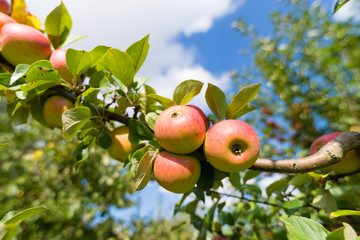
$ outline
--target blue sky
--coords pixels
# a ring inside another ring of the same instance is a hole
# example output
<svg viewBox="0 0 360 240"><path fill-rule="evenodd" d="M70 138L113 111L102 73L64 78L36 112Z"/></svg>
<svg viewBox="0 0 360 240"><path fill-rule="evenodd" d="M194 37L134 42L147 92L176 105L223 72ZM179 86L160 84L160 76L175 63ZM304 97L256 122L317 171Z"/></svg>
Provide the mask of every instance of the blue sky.
<svg viewBox="0 0 360 240"><path fill-rule="evenodd" d="M195 79L205 82L210 82L220 87L225 92L234 91L230 76L230 72L243 66L249 64L249 59L239 54L240 49L249 48L248 39L241 37L230 25L240 17L256 27L257 31L264 35L271 35L270 13L282 7L278 0L134 0L130 1L126 0L63 0L73 20L73 28L71 34L78 35L87 35L88 37L68 47L89 50L98 45L105 45L124 50L132 43L150 33L150 49L149 54L138 76L150 78L148 84L154 87L160 95L171 97L174 89L182 80ZM133 198L141 201L140 210L142 216L157 215L160 200L164 215L172 215L174 203L180 199L181 195L171 194L160 188L156 183L152 183ZM43 0L27 0L29 11L40 18L44 22L46 15L59 4L61 0L47 0L45 5ZM346 19L350 16L358 16L353 5L348 4L334 17L340 20ZM113 212L120 218L127 218L132 214L136 214L138 209L132 208ZM207 112L207 107L203 97L199 96L192 102ZM326 1L330 9L334 1Z"/></svg>

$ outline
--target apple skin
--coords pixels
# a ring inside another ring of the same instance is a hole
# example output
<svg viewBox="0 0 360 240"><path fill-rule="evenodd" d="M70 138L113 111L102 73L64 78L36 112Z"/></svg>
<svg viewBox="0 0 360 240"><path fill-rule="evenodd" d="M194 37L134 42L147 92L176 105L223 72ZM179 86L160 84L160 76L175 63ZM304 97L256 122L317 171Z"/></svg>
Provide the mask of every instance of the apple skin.
<svg viewBox="0 0 360 240"><path fill-rule="evenodd" d="M51 63L54 69L57 70L61 78L65 80L67 82L71 84L73 84L73 76L69 70L66 63L66 49L55 49L51 54L49 60Z"/></svg>
<svg viewBox="0 0 360 240"><path fill-rule="evenodd" d="M128 138L129 136L129 128L126 126L120 126L115 128L110 132L109 136L110 136L112 140L112 144L109 146L108 151L109 155L113 158L121 162L125 162L129 154L137 148L137 145L131 143Z"/></svg>
<svg viewBox="0 0 360 240"><path fill-rule="evenodd" d="M204 121L206 129L207 130L208 130L210 126L210 122L209 120L202 110L198 107L194 105L186 105L191 107L198 111Z"/></svg>
<svg viewBox="0 0 360 240"><path fill-rule="evenodd" d="M193 152L201 146L204 140L206 132L206 128L205 123L202 117L197 110L192 107L184 105L175 105L164 110L158 117L155 122L154 130L155 136L160 146L172 153L185 154Z"/></svg>
<svg viewBox="0 0 360 240"><path fill-rule="evenodd" d="M196 157L188 155L184 155L171 153L167 151L161 151L156 158L154 163L153 172L155 180L165 189L171 192L176 193L185 193L191 191L194 186L200 178L201 168L200 162Z"/></svg>
<svg viewBox="0 0 360 240"><path fill-rule="evenodd" d="M22 63L25 64L31 64L39 60L44 59L48 59L51 53L51 46L49 41L44 34L43 34L38 30L30 26L24 24L16 23L8 23L3 26L1 30L0 38L1 44L0 44L2 56L12 65L15 66Z"/></svg>
<svg viewBox="0 0 360 240"><path fill-rule="evenodd" d="M7 14L7 15L11 14L11 10L12 11L11 5L8 0L0 0L0 12Z"/></svg>
<svg viewBox="0 0 360 240"><path fill-rule="evenodd" d="M16 19L15 21L13 18L2 12L0 12L0 31L4 25L8 23L16 23ZM1 6L1 2L0 1L0 6ZM1 10L1 7L0 8Z"/></svg>
<svg viewBox="0 0 360 240"><path fill-rule="evenodd" d="M207 131L204 146L204 153L207 160L212 166L221 171L228 172L237 172L245 170L252 166L258 158L260 150L260 145L258 137L254 129L244 121L230 119L221 121L215 124Z"/></svg>
<svg viewBox="0 0 360 240"><path fill-rule="evenodd" d="M329 172L334 170L336 174L343 174L353 172L359 169L360 167L360 157L356 152L355 150L350 150L344 157L341 161L333 165L324 168L323 170ZM329 142L342 133L343 132L333 132L321 136L314 141L310 147L309 151L311 155L315 153L323 146Z"/></svg>
<svg viewBox="0 0 360 240"><path fill-rule="evenodd" d="M60 128L62 127L62 114L66 111L74 107L73 103L68 99L62 96L55 95L48 98L45 102L43 106L43 115L45 120L50 126Z"/></svg>

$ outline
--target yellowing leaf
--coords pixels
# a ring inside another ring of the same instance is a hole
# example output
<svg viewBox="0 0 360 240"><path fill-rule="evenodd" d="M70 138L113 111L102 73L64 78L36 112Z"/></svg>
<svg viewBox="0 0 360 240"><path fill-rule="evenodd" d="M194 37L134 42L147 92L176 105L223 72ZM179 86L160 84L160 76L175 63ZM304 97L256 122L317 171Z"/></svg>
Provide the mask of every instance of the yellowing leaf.
<svg viewBox="0 0 360 240"><path fill-rule="evenodd" d="M12 12L11 17L14 18L17 22L31 26L37 29L41 30L41 21L35 16L29 13L27 9L27 6L24 0L13 0L12 7Z"/></svg>

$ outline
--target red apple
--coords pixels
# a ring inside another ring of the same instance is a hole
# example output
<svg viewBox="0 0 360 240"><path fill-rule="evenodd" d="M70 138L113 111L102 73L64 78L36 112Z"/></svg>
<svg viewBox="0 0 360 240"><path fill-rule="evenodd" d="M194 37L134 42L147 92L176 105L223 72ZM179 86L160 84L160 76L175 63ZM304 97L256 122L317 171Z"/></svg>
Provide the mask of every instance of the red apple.
<svg viewBox="0 0 360 240"><path fill-rule="evenodd" d="M51 53L51 46L49 41L44 34L43 34L38 30L30 26L24 24L16 23L9 23L4 25L1 31L0 39L1 43L1 54L11 65L15 66L22 63L27 64L31 64L39 60L44 59L48 59Z"/></svg>
<svg viewBox="0 0 360 240"><path fill-rule="evenodd" d="M13 18L2 12L0 12L0 31L4 25L8 23L16 23L16 22Z"/></svg>
<svg viewBox="0 0 360 240"><path fill-rule="evenodd" d="M66 49L56 49L51 53L49 61L50 61L54 69L57 70L62 79L63 79L68 82L68 83L73 84L73 76L69 70L66 63Z"/></svg>
<svg viewBox="0 0 360 240"><path fill-rule="evenodd" d="M11 14L11 10L12 11L10 2L7 0L0 0L0 12L7 14L7 15Z"/></svg>
<svg viewBox="0 0 360 240"><path fill-rule="evenodd" d="M160 114L156 120L155 124L154 129L155 136L160 146L169 151L174 153L183 154L187 154L192 152L199 148L203 143L206 132L206 126L204 121L201 115L197 110L192 107L183 105L177 105L169 108L165 110Z"/></svg>
<svg viewBox="0 0 360 240"><path fill-rule="evenodd" d="M198 111L204 121L206 129L207 130L208 130L210 126L210 122L209 120L202 110L198 107L194 105L186 105L191 107Z"/></svg>
<svg viewBox="0 0 360 240"><path fill-rule="evenodd" d="M136 149L137 146L129 141L129 128L126 126L119 126L121 127L114 128L109 134L112 140L112 143L108 149L108 152L111 157L121 162L125 162L128 156L132 151Z"/></svg>
<svg viewBox="0 0 360 240"><path fill-rule="evenodd" d="M243 121L230 119L228 120L221 121L215 124L207 131L204 146L204 153L207 160L210 164L219 170L226 172L236 172L246 170L254 164L258 158L260 149L260 145L258 137L254 129L250 125Z"/></svg>
<svg viewBox="0 0 360 240"><path fill-rule="evenodd" d="M333 165L324 168L325 171L336 171L334 172L340 174L349 173L358 170L360 167L360 157L356 152L355 150L350 150L344 157L341 161ZM343 132L334 132L323 135L315 140L310 147L310 155L314 154L315 153L323 146L329 142L342 133Z"/></svg>
<svg viewBox="0 0 360 240"><path fill-rule="evenodd" d="M51 126L61 128L63 124L62 123L62 115L65 111L70 109L74 107L73 103L68 99L64 97L56 95L51 97L46 100L43 106L43 115L46 122Z"/></svg>
<svg viewBox="0 0 360 240"><path fill-rule="evenodd" d="M155 178L159 185L171 192L176 193L185 193L191 191L194 186L197 182L200 176L201 170L201 166L199 161L196 157L188 155L184 155L171 153L166 151L161 151L156 158L154 163L153 172Z"/></svg>

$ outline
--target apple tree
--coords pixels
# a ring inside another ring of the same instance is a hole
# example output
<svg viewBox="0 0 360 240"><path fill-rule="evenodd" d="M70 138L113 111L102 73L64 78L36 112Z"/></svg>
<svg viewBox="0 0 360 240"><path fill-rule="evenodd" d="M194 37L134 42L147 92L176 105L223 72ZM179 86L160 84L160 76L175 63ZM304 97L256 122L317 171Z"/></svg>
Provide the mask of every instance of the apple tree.
<svg viewBox="0 0 360 240"><path fill-rule="evenodd" d="M42 29L38 19L25 10L23 1L13 1L12 12L0 15L4 23L1 27L1 57L0 93L7 100L6 111L12 124L24 124L33 118L39 127L56 133L61 146L66 151L51 164L43 157L43 169L34 169L40 178L53 168L65 175L72 175L68 182L54 187L50 176L47 184L36 189L39 196L55 194L65 188L74 189L66 192L75 197L69 202L56 202L57 207L70 206L63 214L65 219L81 211L84 215L75 215L83 221L89 211L92 220L95 212L107 213L109 204L120 207L129 206L125 193L144 189L149 181L155 180L166 190L183 195L174 208L174 216L183 213L189 216L175 228L190 224L197 230L197 238L254 239L345 239L356 238L359 224L357 175L360 159L357 152L360 142L357 123L358 118L356 77L358 73L355 63L359 54L356 48L358 28L357 24L333 22L320 6L309 6L307 1L290 1L290 13L273 13L274 33L270 38L259 37L243 22L239 21L236 27L251 38L256 68L247 69L234 76L240 89L231 99L217 86L192 79L185 80L174 89L172 99L159 95L151 85L151 79L136 76L149 50L149 34L123 50L101 45L89 51L79 50L64 47L75 40L71 35L72 19L63 3L50 12ZM70 237L86 237L87 231L82 228L78 231L71 222L64 221L54 225L59 229L69 227ZM204 89L205 99L211 111L208 115L190 102ZM11 223L16 221L16 213L3 218L2 226L10 237L16 230ZM314 151L309 153L310 144L319 136L330 131L342 132L333 137L314 142ZM116 161L95 161L106 152ZM101 235L101 226L106 226L106 222L94 228L89 227L88 231ZM35 193L20 191L15 183L15 190L22 198ZM33 216L37 201L26 204ZM10 173L17 168L4 163ZM340 172L344 165L355 167ZM266 86L254 79L266 79ZM48 201L47 206L51 212L52 203ZM37 215L39 221L48 216ZM52 188L61 188L53 193ZM57 221L49 216L49 221Z"/></svg>

